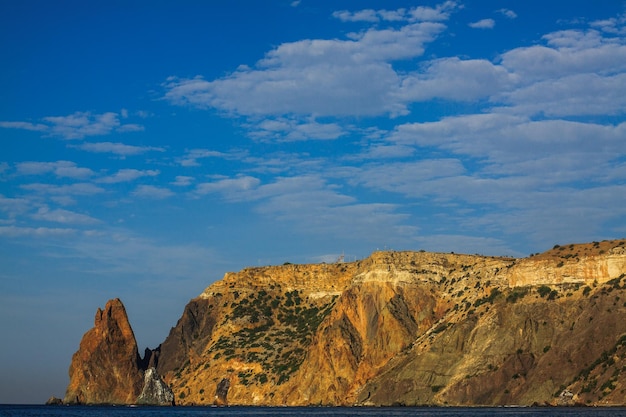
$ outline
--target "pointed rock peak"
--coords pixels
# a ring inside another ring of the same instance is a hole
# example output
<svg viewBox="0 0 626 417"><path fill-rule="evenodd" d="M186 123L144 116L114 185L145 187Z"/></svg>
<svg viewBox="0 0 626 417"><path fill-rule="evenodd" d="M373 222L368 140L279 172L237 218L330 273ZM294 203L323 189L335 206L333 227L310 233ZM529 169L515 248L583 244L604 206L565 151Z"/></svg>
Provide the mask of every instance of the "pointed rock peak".
<svg viewBox="0 0 626 417"><path fill-rule="evenodd" d="M70 381L66 393L65 402L70 403L95 404L129 404L133 403L141 391L143 384L143 373L141 360L138 353L137 343L123 304L119 299L113 299L106 303L104 310L98 308L95 317L94 327L85 333L81 341L79 349L73 356L69 371Z"/></svg>
<svg viewBox="0 0 626 417"><path fill-rule="evenodd" d="M107 302L104 308L97 308L94 320L94 328L103 331L113 330L113 329L122 331L122 336L134 340L134 334L130 325L126 310L122 302L118 297Z"/></svg>

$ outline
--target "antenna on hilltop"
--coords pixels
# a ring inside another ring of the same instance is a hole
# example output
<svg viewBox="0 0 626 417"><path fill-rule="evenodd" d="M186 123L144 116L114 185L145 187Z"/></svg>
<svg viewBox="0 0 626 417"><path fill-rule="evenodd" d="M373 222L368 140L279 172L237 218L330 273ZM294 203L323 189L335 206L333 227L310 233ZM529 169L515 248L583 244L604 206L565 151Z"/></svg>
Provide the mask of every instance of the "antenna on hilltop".
<svg viewBox="0 0 626 417"><path fill-rule="evenodd" d="M345 255L342 250L342 253L338 258L336 262L337 263L343 263L345 258Z"/></svg>

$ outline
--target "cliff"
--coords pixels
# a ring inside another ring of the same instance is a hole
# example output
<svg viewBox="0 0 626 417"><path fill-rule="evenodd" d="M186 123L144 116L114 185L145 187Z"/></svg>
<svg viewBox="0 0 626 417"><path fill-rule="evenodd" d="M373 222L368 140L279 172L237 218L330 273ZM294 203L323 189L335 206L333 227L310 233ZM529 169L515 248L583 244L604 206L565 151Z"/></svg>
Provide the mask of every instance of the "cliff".
<svg viewBox="0 0 626 417"><path fill-rule="evenodd" d="M119 298L108 301L103 311L99 307L95 315L94 327L83 336L79 349L73 356L69 371L70 382L67 388L64 402L70 404L126 404L134 402L137 397L141 392L143 384L143 375L136 340L128 319L125 308Z"/></svg>
<svg viewBox="0 0 626 417"><path fill-rule="evenodd" d="M290 265L251 268L228 274L188 303L180 320L154 355L157 372L172 389L177 404L305 405L496 405L515 404L587 405L625 404L626 378L626 240L553 247L550 251L523 259L423 252L376 252L362 261L332 264Z"/></svg>
<svg viewBox="0 0 626 417"><path fill-rule="evenodd" d="M98 309L95 316L94 327L84 334L78 350L73 356L69 371L70 380L63 403L68 404L123 404L174 405L174 396L170 388L158 375L152 365L158 352L147 351L144 360L139 355L136 340L124 306L118 298L106 302L104 310Z"/></svg>

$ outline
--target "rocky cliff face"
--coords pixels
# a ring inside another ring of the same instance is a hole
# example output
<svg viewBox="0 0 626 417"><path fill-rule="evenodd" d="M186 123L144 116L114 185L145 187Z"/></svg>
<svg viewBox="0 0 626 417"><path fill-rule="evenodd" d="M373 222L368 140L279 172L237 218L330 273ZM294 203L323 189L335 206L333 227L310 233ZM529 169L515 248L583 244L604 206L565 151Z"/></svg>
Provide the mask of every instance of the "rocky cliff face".
<svg viewBox="0 0 626 417"><path fill-rule="evenodd" d="M238 273L230 273L193 299L158 351L157 371L171 387L177 404L327 405L425 405L584 404L597 405L626 403L626 240L564 246L523 259L419 252L376 252L363 261L323 265L290 265L245 269Z"/></svg>
<svg viewBox="0 0 626 417"><path fill-rule="evenodd" d="M119 299L108 301L104 310L98 309L95 318L94 327L83 336L79 349L73 356L69 371L70 382L67 388L64 402L80 404L126 404L133 403L142 390L143 382L143 373L141 369L141 362L134 334L128 320L124 306Z"/></svg>
<svg viewBox="0 0 626 417"><path fill-rule="evenodd" d="M131 404L168 405L174 404L174 397L172 391L162 380L152 366L156 360L158 352L147 351L144 360L140 358L134 333L131 327L123 304L118 298L107 302L104 310L98 309L96 313L94 327L84 334L79 349L73 356L69 371L70 380L63 403L68 404Z"/></svg>

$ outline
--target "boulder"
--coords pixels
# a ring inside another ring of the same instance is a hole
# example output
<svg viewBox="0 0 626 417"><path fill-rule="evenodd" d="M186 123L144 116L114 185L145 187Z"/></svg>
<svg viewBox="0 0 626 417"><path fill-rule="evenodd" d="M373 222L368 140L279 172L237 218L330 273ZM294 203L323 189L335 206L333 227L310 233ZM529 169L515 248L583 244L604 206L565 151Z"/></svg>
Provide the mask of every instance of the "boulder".
<svg viewBox="0 0 626 417"><path fill-rule="evenodd" d="M45 405L63 405L63 400L54 396L52 396L46 401Z"/></svg>
<svg viewBox="0 0 626 417"><path fill-rule="evenodd" d="M174 405L174 394L170 388L161 378L158 374L155 368L151 367L146 370L144 378L144 385L141 393L137 399L137 404L146 405L150 405L167 406Z"/></svg>

